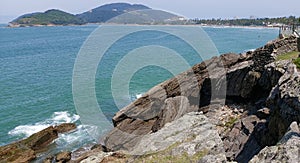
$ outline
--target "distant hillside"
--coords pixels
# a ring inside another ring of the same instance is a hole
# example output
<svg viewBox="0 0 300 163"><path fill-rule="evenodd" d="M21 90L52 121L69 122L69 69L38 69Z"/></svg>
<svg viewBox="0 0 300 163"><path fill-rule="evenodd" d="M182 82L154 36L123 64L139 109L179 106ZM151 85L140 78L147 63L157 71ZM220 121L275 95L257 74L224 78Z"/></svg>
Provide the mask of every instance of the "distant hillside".
<svg viewBox="0 0 300 163"><path fill-rule="evenodd" d="M114 3L110 4L104 5L81 14L75 15L79 18L89 23L98 23L105 22L111 19L112 18L125 13L132 11L138 10L151 9L148 7L143 5L137 4L133 4L133 5L126 3Z"/></svg>
<svg viewBox="0 0 300 163"><path fill-rule="evenodd" d="M113 18L108 21L107 22L107 23L126 24L153 24L151 25L160 24L183 24L187 21L182 17L178 16L171 13L159 10L140 10L136 11L133 11L126 13L123 14Z"/></svg>
<svg viewBox="0 0 300 163"><path fill-rule="evenodd" d="M23 15L16 19L11 22L10 21L11 26L26 26L45 25L72 25L70 24L79 25L84 24L84 21L74 15L67 13L63 11L52 9L53 10L49 10L43 13L35 13Z"/></svg>

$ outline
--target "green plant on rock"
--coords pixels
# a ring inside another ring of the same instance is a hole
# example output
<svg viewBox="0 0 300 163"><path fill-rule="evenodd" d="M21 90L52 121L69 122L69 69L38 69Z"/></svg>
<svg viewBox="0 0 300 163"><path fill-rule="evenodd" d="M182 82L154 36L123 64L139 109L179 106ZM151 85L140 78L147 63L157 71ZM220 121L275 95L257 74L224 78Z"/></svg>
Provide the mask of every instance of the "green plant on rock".
<svg viewBox="0 0 300 163"><path fill-rule="evenodd" d="M234 126L234 125L238 120L238 118L234 117L230 117L228 121L225 123L224 127L226 127L226 128L231 130Z"/></svg>
<svg viewBox="0 0 300 163"><path fill-rule="evenodd" d="M293 61L295 65L296 65L299 70L300 68L300 57L298 58Z"/></svg>

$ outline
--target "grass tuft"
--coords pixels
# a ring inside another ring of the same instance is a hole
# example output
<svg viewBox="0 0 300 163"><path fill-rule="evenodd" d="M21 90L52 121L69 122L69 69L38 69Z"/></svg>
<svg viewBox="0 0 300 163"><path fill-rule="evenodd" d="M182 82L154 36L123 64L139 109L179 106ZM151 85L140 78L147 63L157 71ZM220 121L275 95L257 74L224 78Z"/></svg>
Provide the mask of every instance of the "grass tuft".
<svg viewBox="0 0 300 163"><path fill-rule="evenodd" d="M290 52L280 55L277 56L276 61L285 60L295 59L298 58L299 54L299 52L295 51L291 51L293 52Z"/></svg>

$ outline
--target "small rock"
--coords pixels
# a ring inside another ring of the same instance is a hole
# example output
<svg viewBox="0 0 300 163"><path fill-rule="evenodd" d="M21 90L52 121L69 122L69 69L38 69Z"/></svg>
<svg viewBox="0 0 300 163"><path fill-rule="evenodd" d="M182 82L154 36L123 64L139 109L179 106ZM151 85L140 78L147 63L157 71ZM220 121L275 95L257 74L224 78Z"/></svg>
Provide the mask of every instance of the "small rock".
<svg viewBox="0 0 300 163"><path fill-rule="evenodd" d="M96 152L98 153L94 153L89 156L81 161L79 162L82 163L98 163L102 162L102 160L106 157L110 156L114 153L108 152L110 153L100 152Z"/></svg>
<svg viewBox="0 0 300 163"><path fill-rule="evenodd" d="M279 142L280 143L282 144L287 142L291 137L295 136L300 137L300 133L298 124L296 123L298 122L292 122L289 127L287 131L284 136L283 136Z"/></svg>
<svg viewBox="0 0 300 163"><path fill-rule="evenodd" d="M233 113L238 114L239 112L239 111L236 107L233 111Z"/></svg>
<svg viewBox="0 0 300 163"><path fill-rule="evenodd" d="M52 163L53 162L54 156L48 156L47 158L43 160L43 163Z"/></svg>
<svg viewBox="0 0 300 163"><path fill-rule="evenodd" d="M105 146L100 144L96 144L90 148L92 149L90 150L98 149L104 152L109 152L113 151L109 149Z"/></svg>
<svg viewBox="0 0 300 163"><path fill-rule="evenodd" d="M71 152L67 151L65 151L58 153L56 156L56 161L59 162L66 162L70 160L71 160Z"/></svg>
<svg viewBox="0 0 300 163"><path fill-rule="evenodd" d="M268 108L262 108L264 109L259 109L257 112L257 116L262 119L264 119L270 116L270 109Z"/></svg>

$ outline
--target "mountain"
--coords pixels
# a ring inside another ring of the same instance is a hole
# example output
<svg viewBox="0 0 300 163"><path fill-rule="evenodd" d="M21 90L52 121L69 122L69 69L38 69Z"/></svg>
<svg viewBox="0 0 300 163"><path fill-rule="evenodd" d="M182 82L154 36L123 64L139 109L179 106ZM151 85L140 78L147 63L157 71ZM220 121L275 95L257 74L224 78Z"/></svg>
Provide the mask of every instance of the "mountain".
<svg viewBox="0 0 300 163"><path fill-rule="evenodd" d="M137 4L119 3L113 3L111 4L107 4L83 13L81 14L75 15L79 18L89 23L98 23L105 22L111 19L112 18L117 16L131 11L140 10L151 9L148 7L143 5Z"/></svg>
<svg viewBox="0 0 300 163"><path fill-rule="evenodd" d="M40 12L28 14L23 15L12 21L9 26L12 27L35 26L52 25L80 25L88 23L103 23L130 24L184 24L187 22L184 18L164 11L158 10L153 10L146 6L139 4L117 3L111 3L113 4L108 4L98 7L86 12L79 14L75 15L62 11L54 9L43 12L45 13Z"/></svg>
<svg viewBox="0 0 300 163"><path fill-rule="evenodd" d="M84 21L79 18L76 17L76 16L66 12L54 9L52 9L43 13L39 12L35 13L27 14L21 16L11 22L10 21L10 26L27 26L46 25L71 25L71 24L75 25L79 25L84 24Z"/></svg>

